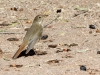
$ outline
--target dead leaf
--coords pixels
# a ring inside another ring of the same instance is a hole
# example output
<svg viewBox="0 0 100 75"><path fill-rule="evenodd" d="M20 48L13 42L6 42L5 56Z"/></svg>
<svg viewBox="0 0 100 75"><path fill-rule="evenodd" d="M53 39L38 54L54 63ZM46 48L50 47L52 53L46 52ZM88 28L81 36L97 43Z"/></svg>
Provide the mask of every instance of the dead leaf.
<svg viewBox="0 0 100 75"><path fill-rule="evenodd" d="M100 33L100 29L98 29L97 28L96 33Z"/></svg>
<svg viewBox="0 0 100 75"><path fill-rule="evenodd" d="M56 48L57 47L56 43L55 45L48 45L48 47L52 48Z"/></svg>
<svg viewBox="0 0 100 75"><path fill-rule="evenodd" d="M20 68L24 66L22 65L20 65L13 64L9 65L9 67L13 67Z"/></svg>
<svg viewBox="0 0 100 75"><path fill-rule="evenodd" d="M69 47L74 46L78 46L78 44L73 43L69 45Z"/></svg>
<svg viewBox="0 0 100 75"><path fill-rule="evenodd" d="M15 38L9 38L6 40L11 41L19 41L19 39Z"/></svg>
<svg viewBox="0 0 100 75"><path fill-rule="evenodd" d="M45 51L35 51L36 55L46 55L48 53Z"/></svg>
<svg viewBox="0 0 100 75"><path fill-rule="evenodd" d="M63 60L59 60L55 59L57 60L49 60L47 63L49 64L58 63Z"/></svg>
<svg viewBox="0 0 100 75"><path fill-rule="evenodd" d="M11 60L5 57L3 57L4 60L9 61Z"/></svg>

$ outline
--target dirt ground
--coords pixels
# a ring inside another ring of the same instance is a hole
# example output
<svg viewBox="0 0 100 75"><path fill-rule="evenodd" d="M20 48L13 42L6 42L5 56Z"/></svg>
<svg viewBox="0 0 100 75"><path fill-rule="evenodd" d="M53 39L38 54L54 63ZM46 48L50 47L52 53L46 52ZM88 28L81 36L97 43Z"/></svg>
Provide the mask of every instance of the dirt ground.
<svg viewBox="0 0 100 75"><path fill-rule="evenodd" d="M100 0L49 0L4 0L0 0L0 75L100 75L100 25ZM14 54L18 49L22 42L26 32L25 29L30 27L35 16L42 13L45 13L50 15L48 17L44 19L43 24L44 25L45 25L54 19L55 19L58 14L61 16L51 23L48 27L44 29L43 36L44 34L48 35L48 38L44 40L41 40L34 46L36 54L35 55L33 51L30 51L28 55L23 54L23 56L21 53L20 57L15 60L11 59ZM15 38L14 40L10 38ZM92 25L92 27L88 26Z"/></svg>

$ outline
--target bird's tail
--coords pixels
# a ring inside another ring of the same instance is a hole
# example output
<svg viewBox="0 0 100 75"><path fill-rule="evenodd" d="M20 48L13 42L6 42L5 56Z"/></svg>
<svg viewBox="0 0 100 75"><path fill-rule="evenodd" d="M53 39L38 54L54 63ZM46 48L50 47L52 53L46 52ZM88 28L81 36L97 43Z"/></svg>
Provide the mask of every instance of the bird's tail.
<svg viewBox="0 0 100 75"><path fill-rule="evenodd" d="M12 59L16 59L26 46L25 42L24 44L23 42L22 44L19 48L15 54L12 58Z"/></svg>

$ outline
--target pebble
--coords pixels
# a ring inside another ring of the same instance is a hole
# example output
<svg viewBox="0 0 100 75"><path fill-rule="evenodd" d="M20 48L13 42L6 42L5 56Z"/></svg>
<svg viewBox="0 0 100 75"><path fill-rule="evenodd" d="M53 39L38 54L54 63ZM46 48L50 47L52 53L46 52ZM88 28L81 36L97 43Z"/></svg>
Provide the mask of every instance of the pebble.
<svg viewBox="0 0 100 75"><path fill-rule="evenodd" d="M89 25L89 28L92 29L96 29L94 25Z"/></svg>
<svg viewBox="0 0 100 75"><path fill-rule="evenodd" d="M42 40L44 40L48 38L48 35L43 35L41 39Z"/></svg>
<svg viewBox="0 0 100 75"><path fill-rule="evenodd" d="M86 71L86 67L83 65L81 65L80 68L80 70L85 71Z"/></svg>
<svg viewBox="0 0 100 75"><path fill-rule="evenodd" d="M100 54L100 51L97 51L97 54Z"/></svg>
<svg viewBox="0 0 100 75"><path fill-rule="evenodd" d="M61 9L59 9L55 12L60 13L61 13Z"/></svg>

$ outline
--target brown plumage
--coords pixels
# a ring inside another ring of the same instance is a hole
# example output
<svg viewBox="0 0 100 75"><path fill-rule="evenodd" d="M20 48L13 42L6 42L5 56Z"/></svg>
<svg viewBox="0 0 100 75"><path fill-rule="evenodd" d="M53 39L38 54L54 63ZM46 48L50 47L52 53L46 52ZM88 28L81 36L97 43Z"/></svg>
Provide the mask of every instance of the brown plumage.
<svg viewBox="0 0 100 75"><path fill-rule="evenodd" d="M13 57L13 59L16 59L19 55L25 48L27 45L27 49L26 54L32 49L33 49L33 47L40 38L41 38L43 30L43 26L41 24L43 20L44 17L48 15L37 15L34 20L32 25L28 30L23 40L23 42Z"/></svg>

